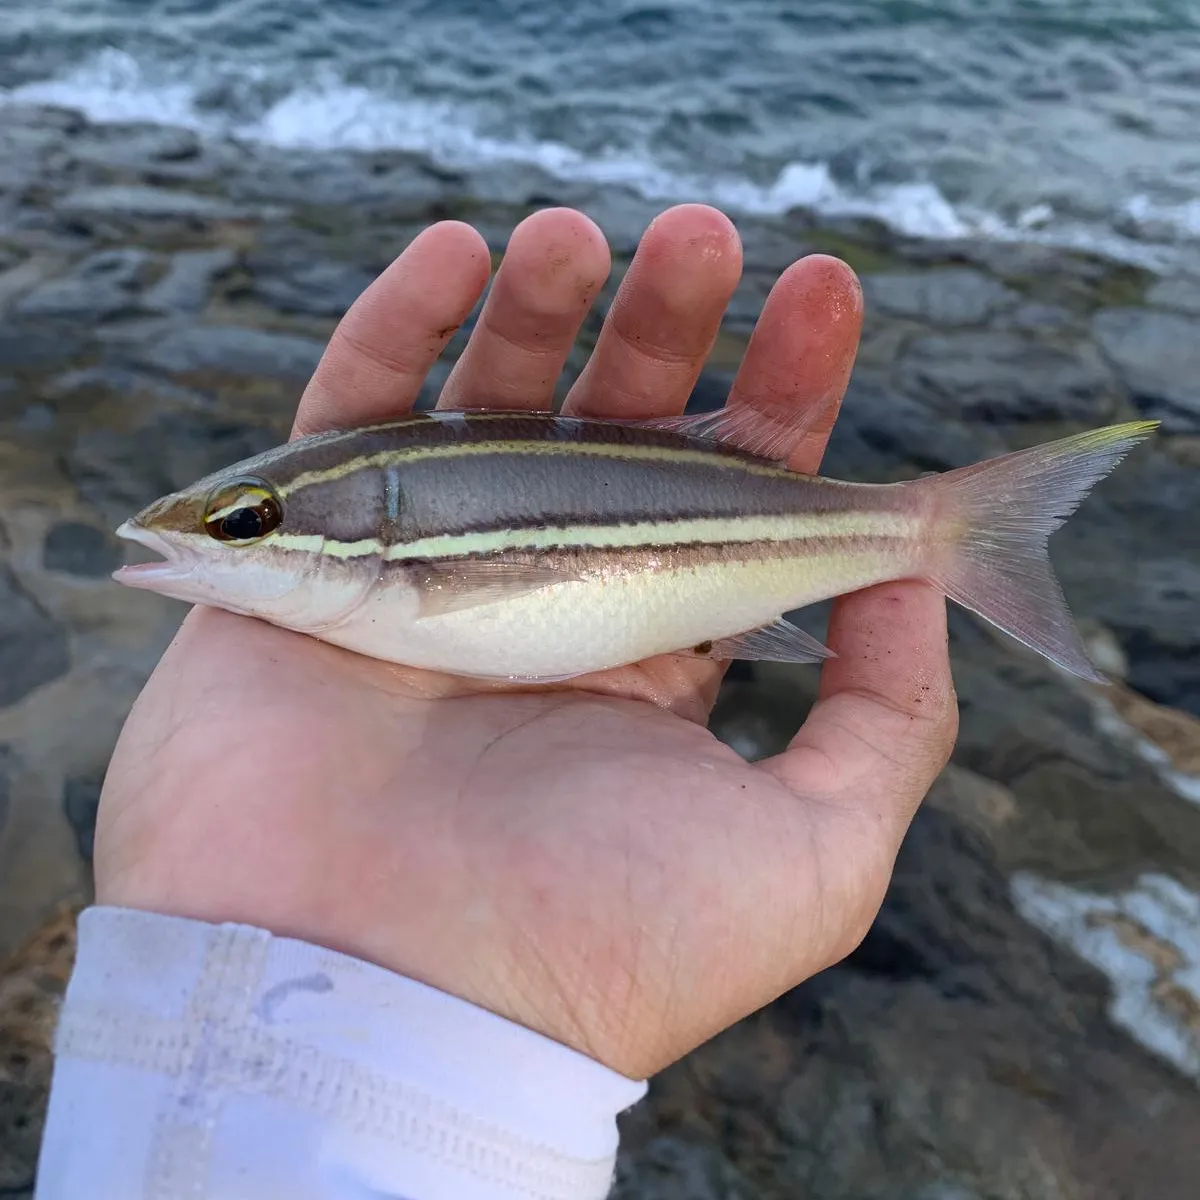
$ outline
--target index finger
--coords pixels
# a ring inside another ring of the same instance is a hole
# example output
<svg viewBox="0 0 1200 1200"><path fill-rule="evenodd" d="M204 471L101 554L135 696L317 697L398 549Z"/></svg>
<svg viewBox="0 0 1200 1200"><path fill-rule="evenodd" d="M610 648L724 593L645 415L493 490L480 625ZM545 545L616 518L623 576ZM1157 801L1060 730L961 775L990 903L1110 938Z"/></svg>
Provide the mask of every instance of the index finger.
<svg viewBox="0 0 1200 1200"><path fill-rule="evenodd" d="M454 333L470 313L488 283L491 267L490 251L483 237L465 222L445 221L425 229L356 299L338 325L300 401L292 433L293 438L326 430L354 427L409 411L417 397L424 379Z"/></svg>

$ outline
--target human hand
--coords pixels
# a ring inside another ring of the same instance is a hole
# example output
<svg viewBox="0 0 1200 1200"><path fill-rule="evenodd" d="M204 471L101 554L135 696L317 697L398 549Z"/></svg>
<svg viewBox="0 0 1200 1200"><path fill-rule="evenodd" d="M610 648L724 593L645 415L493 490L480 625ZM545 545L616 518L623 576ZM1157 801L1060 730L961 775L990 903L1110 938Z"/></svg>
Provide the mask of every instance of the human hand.
<svg viewBox="0 0 1200 1200"><path fill-rule="evenodd" d="M244 616L193 608L135 705L110 764L99 811L95 858L97 901L208 920L243 922L343 951L450 992L566 1043L629 1076L641 1079L850 952L874 919L910 818L949 754L958 723L947 657L944 598L924 585L898 582L844 597L835 604L818 702L785 754L749 765L704 728L722 674L719 664L670 656L544 688L512 689L384 664ZM658 416L683 410L742 270L735 229L715 210L689 204L666 212L648 228L588 364L563 410L589 416ZM485 288L491 266L485 241L468 226L448 221L424 231L358 300L342 321L300 403L295 434L362 424L408 410L428 370ZM610 269L601 232L580 213L553 209L533 215L515 231L481 317L438 406L547 409L577 330ZM854 359L861 323L861 292L848 266L814 255L790 266L768 298L729 399L821 407L829 415L793 449L793 468L816 470Z"/></svg>

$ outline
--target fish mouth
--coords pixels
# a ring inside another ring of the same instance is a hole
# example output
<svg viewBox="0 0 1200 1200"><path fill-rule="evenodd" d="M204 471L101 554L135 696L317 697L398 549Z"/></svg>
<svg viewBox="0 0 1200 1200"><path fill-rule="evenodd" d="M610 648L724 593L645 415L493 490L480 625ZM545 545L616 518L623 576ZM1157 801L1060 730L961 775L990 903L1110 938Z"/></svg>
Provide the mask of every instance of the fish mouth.
<svg viewBox="0 0 1200 1200"><path fill-rule="evenodd" d="M190 573L190 564L180 548L158 533L132 520L126 520L115 532L118 537L161 556L153 560L126 564L114 571L112 577L117 582L131 587L154 588L165 582L177 582Z"/></svg>

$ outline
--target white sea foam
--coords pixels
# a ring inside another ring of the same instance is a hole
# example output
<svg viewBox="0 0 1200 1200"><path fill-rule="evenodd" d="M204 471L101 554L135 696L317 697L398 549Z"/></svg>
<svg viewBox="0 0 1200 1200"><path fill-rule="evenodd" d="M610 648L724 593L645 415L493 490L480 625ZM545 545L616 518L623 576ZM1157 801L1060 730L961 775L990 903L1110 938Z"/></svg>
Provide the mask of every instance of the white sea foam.
<svg viewBox="0 0 1200 1200"><path fill-rule="evenodd" d="M100 53L62 76L18 86L8 90L0 89L0 102L55 105L79 110L98 123L143 122L210 130L212 123L201 119L195 105L197 87L192 83L166 80L150 83L133 57L122 51L110 49Z"/></svg>
<svg viewBox="0 0 1200 1200"><path fill-rule="evenodd" d="M998 240L1029 240L1100 252L1153 267L1165 265L1157 247L1114 231L1063 224L1049 204L1036 203L1012 219L952 204L934 183L913 181L855 190L839 182L824 162L791 162L768 185L728 175L709 176L671 171L645 154L629 150L589 155L560 142L513 135L500 138L481 131L476 115L460 105L410 98L398 99L326 75L286 93L251 116L202 103L203 85L178 78L163 69L149 71L125 51L110 48L59 77L0 91L0 103L44 103L79 109L99 123L149 121L296 149L404 150L423 154L445 168L472 169L507 163L532 165L563 182L625 187L653 202L699 200L717 204L731 213L769 217L797 208L827 215L875 218L907 236L939 238L977 237ZM1132 198L1124 216L1135 224L1153 222L1200 238L1200 201L1166 210L1143 197ZM248 71L239 67L238 84L248 82Z"/></svg>

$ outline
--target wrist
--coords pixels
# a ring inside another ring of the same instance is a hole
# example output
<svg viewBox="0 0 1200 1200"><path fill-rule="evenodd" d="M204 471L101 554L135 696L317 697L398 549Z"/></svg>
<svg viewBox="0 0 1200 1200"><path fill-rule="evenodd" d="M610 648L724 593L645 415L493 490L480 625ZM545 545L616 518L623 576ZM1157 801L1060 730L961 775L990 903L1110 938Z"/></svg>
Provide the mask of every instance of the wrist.
<svg viewBox="0 0 1200 1200"><path fill-rule="evenodd" d="M352 958L434 989L529 1030L628 1077L641 1078L666 1063L630 1045L621 1009L603 1002L608 989L598 987L582 964L576 969L523 939L521 949L510 948L506 935L480 937L468 930L403 917L383 924L376 913L361 913L291 894L263 872L242 870L227 862L225 872L196 870L191 866L165 870L169 856L157 854L135 857L113 854L98 840L95 895L96 906L209 924L245 926ZM577 991L592 996L591 1011L583 1012L573 998ZM569 975L579 980L576 988L563 985Z"/></svg>

